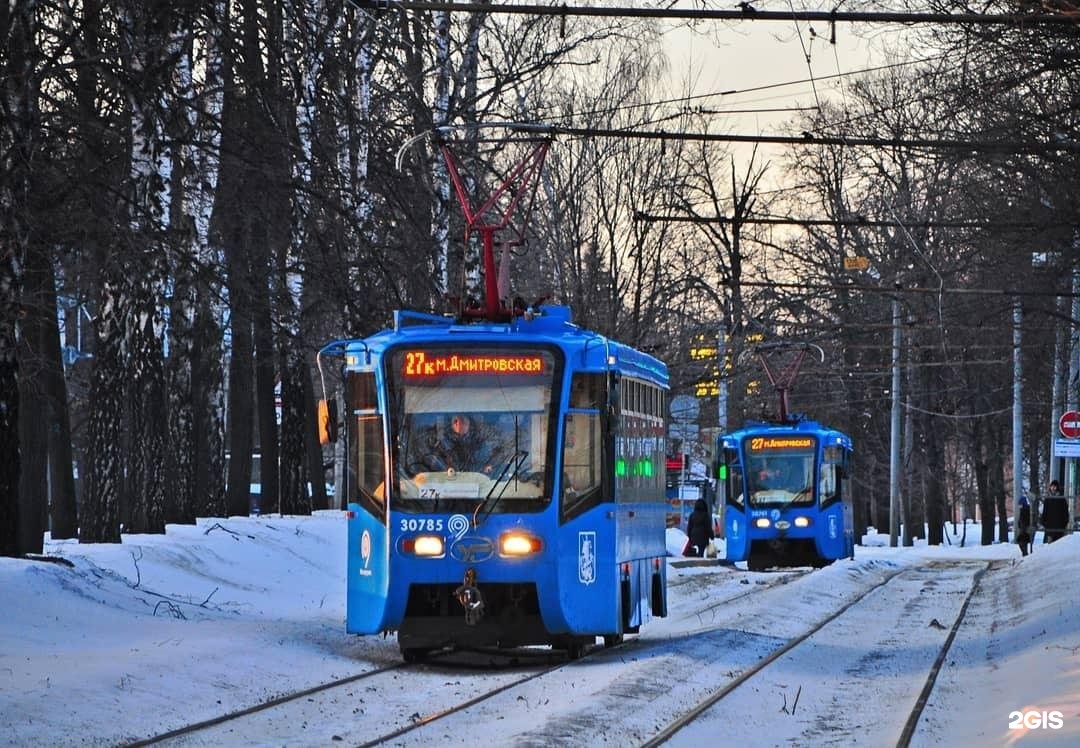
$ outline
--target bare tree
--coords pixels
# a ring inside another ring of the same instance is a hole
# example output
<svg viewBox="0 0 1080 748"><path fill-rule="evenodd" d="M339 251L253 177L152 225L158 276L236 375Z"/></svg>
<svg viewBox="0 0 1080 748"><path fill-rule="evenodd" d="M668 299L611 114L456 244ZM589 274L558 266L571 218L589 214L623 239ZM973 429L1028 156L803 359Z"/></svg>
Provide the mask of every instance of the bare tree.
<svg viewBox="0 0 1080 748"><path fill-rule="evenodd" d="M32 154L35 148L36 115L34 26L35 2L25 2L0 9L0 38L4 52L0 53L0 93L4 124L0 129L0 160L5 176L0 187L0 233L4 238L4 249L0 257L0 452L8 456L0 470L0 555L11 556L40 547L40 534L37 544L28 544L22 526L28 519L33 526L34 511L24 520L21 516L28 510L20 502L20 376L17 350L19 330L17 324L22 282L22 265L29 247L29 228Z"/></svg>

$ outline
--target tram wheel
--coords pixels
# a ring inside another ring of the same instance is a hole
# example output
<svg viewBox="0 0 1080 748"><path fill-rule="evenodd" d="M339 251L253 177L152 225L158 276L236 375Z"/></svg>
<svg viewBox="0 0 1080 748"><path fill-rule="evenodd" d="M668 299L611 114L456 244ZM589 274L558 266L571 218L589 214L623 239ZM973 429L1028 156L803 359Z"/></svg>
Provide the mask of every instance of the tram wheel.
<svg viewBox="0 0 1080 748"><path fill-rule="evenodd" d="M430 650L425 648L402 648L401 653L404 661L411 664L424 662L427 660Z"/></svg>
<svg viewBox="0 0 1080 748"><path fill-rule="evenodd" d="M604 635L603 639L604 645L607 648L615 647L623 643L624 639L624 634L614 634L612 635Z"/></svg>
<svg viewBox="0 0 1080 748"><path fill-rule="evenodd" d="M570 660L577 660L582 658L586 653L590 643L586 637L570 637L566 647L567 655Z"/></svg>

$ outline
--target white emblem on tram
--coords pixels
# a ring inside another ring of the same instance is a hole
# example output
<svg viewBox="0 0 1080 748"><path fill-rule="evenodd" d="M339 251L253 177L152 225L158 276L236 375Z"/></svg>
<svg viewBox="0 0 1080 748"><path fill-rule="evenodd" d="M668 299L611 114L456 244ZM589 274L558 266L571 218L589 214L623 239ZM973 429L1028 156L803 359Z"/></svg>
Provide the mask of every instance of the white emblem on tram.
<svg viewBox="0 0 1080 748"><path fill-rule="evenodd" d="M468 517L462 514L454 514L449 519L447 525L448 529L455 539L460 540L468 530L470 525L470 521Z"/></svg>
<svg viewBox="0 0 1080 748"><path fill-rule="evenodd" d="M589 584L596 582L596 532L579 532L578 553L578 576L580 583Z"/></svg>
<svg viewBox="0 0 1080 748"><path fill-rule="evenodd" d="M370 576L372 572L369 567L372 551L372 539L369 531L365 529L362 534L360 544L360 553L363 563L363 568L358 572L363 576Z"/></svg>

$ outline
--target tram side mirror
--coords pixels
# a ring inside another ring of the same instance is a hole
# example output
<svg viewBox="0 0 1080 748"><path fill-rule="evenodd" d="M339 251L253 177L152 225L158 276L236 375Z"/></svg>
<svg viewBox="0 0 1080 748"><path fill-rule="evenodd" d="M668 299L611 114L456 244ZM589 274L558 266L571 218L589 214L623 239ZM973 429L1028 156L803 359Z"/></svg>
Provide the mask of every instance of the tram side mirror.
<svg viewBox="0 0 1080 748"><path fill-rule="evenodd" d="M320 399L318 402L318 409L317 416L319 440L320 444L324 446L337 441L337 400L332 400Z"/></svg>

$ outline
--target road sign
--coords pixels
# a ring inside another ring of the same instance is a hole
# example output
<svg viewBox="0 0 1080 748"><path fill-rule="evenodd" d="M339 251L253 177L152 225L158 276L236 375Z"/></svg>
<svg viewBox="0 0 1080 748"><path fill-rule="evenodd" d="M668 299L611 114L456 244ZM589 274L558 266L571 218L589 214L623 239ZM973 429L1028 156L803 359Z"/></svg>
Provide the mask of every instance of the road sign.
<svg viewBox="0 0 1080 748"><path fill-rule="evenodd" d="M857 270L864 271L869 268L869 260L867 257L853 256L845 256L843 259L843 266L845 270Z"/></svg>
<svg viewBox="0 0 1080 748"><path fill-rule="evenodd" d="M1069 458L1080 457L1080 439L1065 439L1059 438L1054 440L1054 457L1063 458Z"/></svg>
<svg viewBox="0 0 1080 748"><path fill-rule="evenodd" d="M700 411L700 406L696 398L686 395L678 395L671 400L670 407L671 417L677 421L693 421L697 419Z"/></svg>
<svg viewBox="0 0 1080 748"><path fill-rule="evenodd" d="M1067 438L1075 438L1080 437L1080 412L1074 411L1067 411L1059 418L1059 429L1062 435Z"/></svg>
<svg viewBox="0 0 1080 748"><path fill-rule="evenodd" d="M700 430L699 425L683 421L673 423L669 424L669 438L682 440L684 442L694 441L699 438Z"/></svg>

